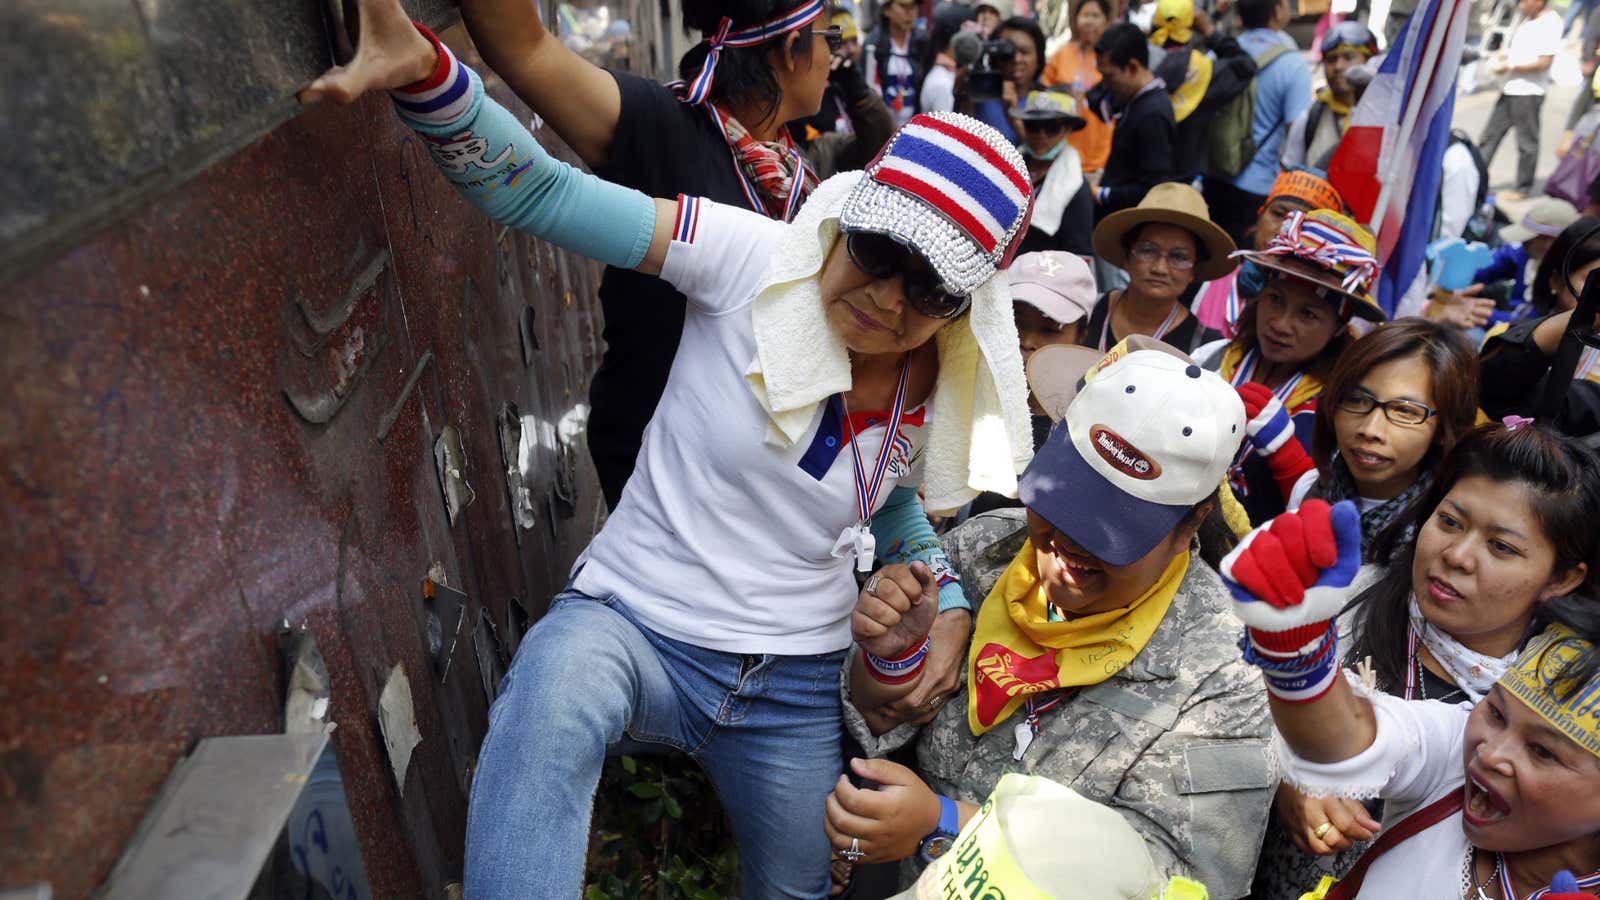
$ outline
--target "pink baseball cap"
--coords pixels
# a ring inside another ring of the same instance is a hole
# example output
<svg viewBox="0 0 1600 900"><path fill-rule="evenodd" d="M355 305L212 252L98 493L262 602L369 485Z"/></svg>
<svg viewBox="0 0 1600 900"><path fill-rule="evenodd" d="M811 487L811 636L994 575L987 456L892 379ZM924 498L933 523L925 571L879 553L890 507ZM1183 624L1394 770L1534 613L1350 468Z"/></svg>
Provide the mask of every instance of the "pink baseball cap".
<svg viewBox="0 0 1600 900"><path fill-rule="evenodd" d="M1088 317L1097 299L1098 291L1092 269L1083 257L1064 251L1038 251L1017 256L1008 270L1012 299L1030 304L1052 320L1064 326Z"/></svg>

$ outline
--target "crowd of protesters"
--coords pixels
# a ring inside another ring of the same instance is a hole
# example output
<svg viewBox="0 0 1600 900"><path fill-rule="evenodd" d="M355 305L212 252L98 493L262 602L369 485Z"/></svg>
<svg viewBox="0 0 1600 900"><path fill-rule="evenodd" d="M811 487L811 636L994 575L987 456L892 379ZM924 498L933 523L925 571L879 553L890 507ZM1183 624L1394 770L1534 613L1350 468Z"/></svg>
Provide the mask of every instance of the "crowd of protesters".
<svg viewBox="0 0 1600 900"><path fill-rule="evenodd" d="M739 846L743 897L1102 897L1575 897L1600 888L1600 465L1600 341L1578 313L1587 274L1600 268L1600 196L1546 199L1496 233L1482 226L1489 159L1507 130L1518 132L1517 191L1532 192L1539 114L1564 23L1542 0L1520 0L1518 22L1486 68L1505 80L1481 143L1450 141L1429 237L1497 243L1467 287L1447 291L1425 276L1381 303L1379 246L1327 172L1393 30L1382 38L1356 19L1323 23L1311 60L1288 34L1289 0L1075 2L1059 47L1013 0L825 6L824 0L681 0L684 23L707 36L681 59L674 85L596 67L549 35L526 0L465 0L462 17L482 58L592 172L556 161L454 51L390 0L362 0L357 55L306 89L305 102L387 91L400 120L424 137L443 176L488 218L602 263L606 353L593 384L589 444L611 511L502 681L474 771L466 832L465 895L471 899L580 896L594 793L607 754L681 751L710 775Z"/></svg>

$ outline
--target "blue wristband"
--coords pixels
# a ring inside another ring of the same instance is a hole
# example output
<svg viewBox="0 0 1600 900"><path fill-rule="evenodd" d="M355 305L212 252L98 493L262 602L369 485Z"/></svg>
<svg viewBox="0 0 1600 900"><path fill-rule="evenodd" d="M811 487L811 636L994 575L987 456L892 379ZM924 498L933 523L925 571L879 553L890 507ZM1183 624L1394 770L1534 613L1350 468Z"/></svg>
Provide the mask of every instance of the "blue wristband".
<svg viewBox="0 0 1600 900"><path fill-rule="evenodd" d="M924 864L930 864L949 851L960 831L958 806L953 799L941 795L938 798L940 802L940 819L934 831L923 838L919 845L918 854Z"/></svg>
<svg viewBox="0 0 1600 900"><path fill-rule="evenodd" d="M956 836L960 831L958 806L954 800L942 795L939 797L941 812L939 823L937 827L938 833Z"/></svg>

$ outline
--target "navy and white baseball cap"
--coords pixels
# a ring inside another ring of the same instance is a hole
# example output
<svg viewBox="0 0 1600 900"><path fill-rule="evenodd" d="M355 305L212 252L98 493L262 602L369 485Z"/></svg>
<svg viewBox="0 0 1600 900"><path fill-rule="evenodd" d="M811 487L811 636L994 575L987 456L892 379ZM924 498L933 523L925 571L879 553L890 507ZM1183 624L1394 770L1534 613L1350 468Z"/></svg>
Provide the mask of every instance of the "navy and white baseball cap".
<svg viewBox="0 0 1600 900"><path fill-rule="evenodd" d="M1204 370L1190 358L1159 342L1137 340L1120 344L1106 354L1075 347L1045 347L1035 353L1027 365L1029 381L1044 408L1058 421L1020 480L1022 502L1094 557L1112 566L1132 565L1168 536L1192 508L1216 492L1245 436L1245 411L1235 389L1216 373Z"/></svg>

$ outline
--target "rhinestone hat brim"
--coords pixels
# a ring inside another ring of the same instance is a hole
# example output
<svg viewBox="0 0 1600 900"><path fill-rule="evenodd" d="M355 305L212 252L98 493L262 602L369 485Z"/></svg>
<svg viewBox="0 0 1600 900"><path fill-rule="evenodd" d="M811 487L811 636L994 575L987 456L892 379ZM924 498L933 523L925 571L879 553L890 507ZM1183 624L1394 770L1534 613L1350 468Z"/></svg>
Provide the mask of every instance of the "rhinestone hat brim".
<svg viewBox="0 0 1600 900"><path fill-rule="evenodd" d="M924 257L940 277L942 289L951 294L969 294L996 274L995 262L974 241L941 214L916 198L893 187L863 178L852 191L841 210L839 221L841 230L873 232L889 236L911 248Z"/></svg>

